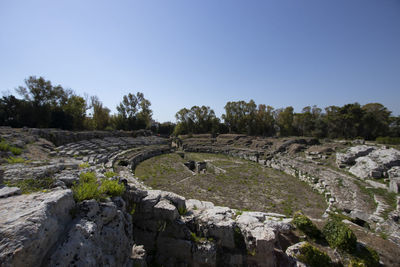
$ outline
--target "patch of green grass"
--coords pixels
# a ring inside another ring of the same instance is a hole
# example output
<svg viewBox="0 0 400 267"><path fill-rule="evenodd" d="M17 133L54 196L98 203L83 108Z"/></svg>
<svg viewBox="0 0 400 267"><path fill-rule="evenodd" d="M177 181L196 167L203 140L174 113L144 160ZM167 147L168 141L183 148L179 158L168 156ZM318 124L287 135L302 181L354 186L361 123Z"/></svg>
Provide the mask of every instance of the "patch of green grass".
<svg viewBox="0 0 400 267"><path fill-rule="evenodd" d="M186 208L184 207L180 207L179 206L178 211L181 216L186 214L188 212Z"/></svg>
<svg viewBox="0 0 400 267"><path fill-rule="evenodd" d="M52 188L55 182L54 178L50 178L46 177L47 178L33 179L33 178L16 181L15 182L9 181L4 182L7 186L20 188L22 193L25 194L31 193L33 192L44 191L44 192L48 189Z"/></svg>
<svg viewBox="0 0 400 267"><path fill-rule="evenodd" d="M376 140L377 143L383 144L400 145L400 137L377 137Z"/></svg>
<svg viewBox="0 0 400 267"><path fill-rule="evenodd" d="M392 192L388 192L386 189L380 188L372 188L364 186L360 181L354 181L363 193L364 193L369 196L370 196L372 202L374 199L374 195L378 195L382 197L387 205L391 208L386 209L383 213L382 215L385 220L388 218L388 214L392 211L396 209L397 204L396 193ZM378 204L374 202L375 206Z"/></svg>
<svg viewBox="0 0 400 267"><path fill-rule="evenodd" d="M305 244L300 247L300 254L298 257L299 260L304 263L311 267L333 266L330 258L326 253L321 251L307 242Z"/></svg>
<svg viewBox="0 0 400 267"><path fill-rule="evenodd" d="M86 162L79 164L79 168L81 169L88 168L91 166Z"/></svg>
<svg viewBox="0 0 400 267"><path fill-rule="evenodd" d="M202 243L206 241L206 238L197 236L196 233L192 232L191 231L190 236L191 241L192 241L196 243Z"/></svg>
<svg viewBox="0 0 400 267"><path fill-rule="evenodd" d="M22 149L11 145L6 142L7 141L2 140L0 143L0 150L3 151L7 152L9 151L13 153L15 155L20 155L22 153Z"/></svg>
<svg viewBox="0 0 400 267"><path fill-rule="evenodd" d="M357 238L351 229L345 224L339 220L335 218L330 218L326 224L323 229L323 233L327 241L332 248L337 248L343 251L349 252L351 253L355 251L357 243Z"/></svg>
<svg viewBox="0 0 400 267"><path fill-rule="evenodd" d="M235 215L238 216L243 214L243 211L239 210L237 210L236 212L235 210Z"/></svg>
<svg viewBox="0 0 400 267"><path fill-rule="evenodd" d="M116 173L112 171L107 171L107 173L106 171L104 175L108 178L112 178L111 177L117 176L117 173Z"/></svg>
<svg viewBox="0 0 400 267"><path fill-rule="evenodd" d="M6 159L7 163L11 164L24 163L28 160L23 159L25 158L19 157L11 157L13 156L10 157Z"/></svg>

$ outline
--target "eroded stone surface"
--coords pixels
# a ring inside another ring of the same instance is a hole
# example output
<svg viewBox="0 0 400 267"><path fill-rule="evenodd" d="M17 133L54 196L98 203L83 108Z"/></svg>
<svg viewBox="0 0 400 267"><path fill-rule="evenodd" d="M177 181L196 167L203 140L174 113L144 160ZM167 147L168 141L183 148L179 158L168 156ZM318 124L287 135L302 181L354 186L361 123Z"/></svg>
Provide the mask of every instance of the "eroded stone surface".
<svg viewBox="0 0 400 267"><path fill-rule="evenodd" d="M0 199L0 236L2 236L0 243L0 261L3 266L40 266L43 262L45 256L60 238L63 233L65 228L71 220L70 211L74 207L75 203L73 199L71 190L57 190L47 193L34 193L27 195L16 196Z"/></svg>

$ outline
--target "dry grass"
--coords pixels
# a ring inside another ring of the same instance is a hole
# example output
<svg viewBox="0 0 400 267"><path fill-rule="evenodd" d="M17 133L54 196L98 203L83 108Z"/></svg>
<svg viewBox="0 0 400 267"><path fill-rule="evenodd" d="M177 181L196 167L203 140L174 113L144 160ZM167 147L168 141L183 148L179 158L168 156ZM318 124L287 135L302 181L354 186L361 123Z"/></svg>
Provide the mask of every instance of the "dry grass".
<svg viewBox="0 0 400 267"><path fill-rule="evenodd" d="M324 198L298 179L275 170L263 167L256 163L222 155L195 153L185 153L185 160L176 154L161 155L142 162L136 169L136 176L143 180L146 184L156 189L171 191L186 197L209 201L215 204L243 210L254 210L266 212L277 212L289 215L298 210L302 210L307 215L311 217L320 217L326 208L326 204ZM216 171L210 167L205 174L193 174L183 165L188 159L198 161L207 161L218 168L223 169L226 173Z"/></svg>

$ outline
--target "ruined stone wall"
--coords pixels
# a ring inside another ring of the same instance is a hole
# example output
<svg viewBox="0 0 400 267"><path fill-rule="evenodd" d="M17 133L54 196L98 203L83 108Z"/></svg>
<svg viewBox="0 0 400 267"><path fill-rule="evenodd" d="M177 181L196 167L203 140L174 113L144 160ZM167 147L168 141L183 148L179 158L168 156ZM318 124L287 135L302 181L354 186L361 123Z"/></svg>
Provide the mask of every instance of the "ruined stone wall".
<svg viewBox="0 0 400 267"><path fill-rule="evenodd" d="M76 132L57 129L45 129L31 128L26 130L30 133L28 134L39 136L46 139L50 141L57 146L65 145L69 143L92 139L101 139L107 137L128 137L147 136L151 135L151 131L139 130L141 131L78 131Z"/></svg>

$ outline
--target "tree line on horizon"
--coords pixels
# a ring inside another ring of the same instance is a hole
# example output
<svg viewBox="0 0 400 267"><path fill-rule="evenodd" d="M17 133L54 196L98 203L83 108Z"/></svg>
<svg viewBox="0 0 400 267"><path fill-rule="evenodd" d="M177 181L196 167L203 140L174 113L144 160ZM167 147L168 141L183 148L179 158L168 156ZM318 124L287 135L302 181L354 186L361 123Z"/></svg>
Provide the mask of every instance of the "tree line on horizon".
<svg viewBox="0 0 400 267"><path fill-rule="evenodd" d="M295 113L293 107L280 108L276 109L263 103L258 105L253 101L233 101L225 104L225 111L220 120L209 106L194 106L190 108L183 108L176 113L176 124L171 122L157 123L152 118L151 102L145 98L143 93L129 94L123 96L122 100L118 106L116 114L110 114L110 109L104 106L97 96L79 96L73 90L64 88L60 85L55 85L41 77L30 76L25 82L25 86L19 86L15 91L22 98L18 98L11 94L0 98L0 125L15 127L57 128L68 130L132 130L147 129L159 134L167 135L198 134L209 133L213 134L232 133L262 136L301 136L339 138L363 138L369 140L374 140L378 137L400 137L400 116L392 116L390 111L383 105L379 103L371 103L364 105L353 103L342 106L329 106L323 110L316 106L307 106L299 113Z"/></svg>

